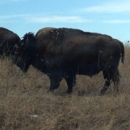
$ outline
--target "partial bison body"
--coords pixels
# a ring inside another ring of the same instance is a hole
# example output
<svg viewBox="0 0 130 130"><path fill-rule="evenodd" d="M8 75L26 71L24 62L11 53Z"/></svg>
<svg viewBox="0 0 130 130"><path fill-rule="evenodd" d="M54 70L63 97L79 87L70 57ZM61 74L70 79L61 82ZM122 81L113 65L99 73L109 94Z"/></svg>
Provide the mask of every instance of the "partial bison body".
<svg viewBox="0 0 130 130"><path fill-rule="evenodd" d="M14 45L18 43L20 40L19 36L13 32L5 28L1 27L0 28L0 53L1 57L3 55L9 56L7 55L12 55L14 47Z"/></svg>
<svg viewBox="0 0 130 130"><path fill-rule="evenodd" d="M76 80L76 76L77 74L81 75L85 75L92 76L102 71L105 81L104 85L100 92L103 95L109 86L111 81L112 81L118 86L120 79L118 65L121 58L122 63L124 59L124 48L123 44L119 41L109 36L95 33L84 32L80 30L75 29L61 28L55 29L57 28L52 28L44 32L43 29L39 32L35 36L31 33L26 34L19 44L15 50L15 58L14 63L19 67L25 72L27 71L30 65L34 66L36 68L49 76L50 80L50 92L58 88L60 82L63 78L66 80L68 87L67 93L72 92L72 88L75 84ZM117 88L118 91L118 87Z"/></svg>

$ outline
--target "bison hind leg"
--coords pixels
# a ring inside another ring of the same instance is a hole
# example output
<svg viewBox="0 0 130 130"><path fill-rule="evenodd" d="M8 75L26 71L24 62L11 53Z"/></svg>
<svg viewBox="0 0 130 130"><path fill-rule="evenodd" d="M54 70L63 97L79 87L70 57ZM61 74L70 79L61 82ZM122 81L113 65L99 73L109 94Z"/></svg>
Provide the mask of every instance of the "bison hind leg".
<svg viewBox="0 0 130 130"><path fill-rule="evenodd" d="M103 95L107 90L110 84L110 79L106 79L105 82L104 86L103 87L100 91L100 94Z"/></svg>
<svg viewBox="0 0 130 130"><path fill-rule="evenodd" d="M105 83L103 87L100 92L101 95L103 95L106 91L110 85L111 81L115 82L114 83L114 91L115 89L118 93L119 90L120 76L118 68L113 70L109 69L106 71L106 69L103 73L104 77L104 79L106 79Z"/></svg>
<svg viewBox="0 0 130 130"><path fill-rule="evenodd" d="M120 78L120 74L118 69L117 69L114 74L113 80L114 84L114 91L118 92L119 90Z"/></svg>

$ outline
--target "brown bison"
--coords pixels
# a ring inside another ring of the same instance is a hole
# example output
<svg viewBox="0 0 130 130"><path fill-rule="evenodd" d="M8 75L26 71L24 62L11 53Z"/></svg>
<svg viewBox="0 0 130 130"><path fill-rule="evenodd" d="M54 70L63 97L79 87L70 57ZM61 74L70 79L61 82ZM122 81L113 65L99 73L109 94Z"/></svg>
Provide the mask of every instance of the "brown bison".
<svg viewBox="0 0 130 130"><path fill-rule="evenodd" d="M34 37L34 33L27 33L15 49L15 58L14 63L19 67L25 72L27 71L30 65L34 66L36 68L49 76L50 80L50 92L58 88L60 82L63 78L66 80L68 87L67 93L71 93L76 81L76 74L83 75L92 76L102 71L105 81L104 85L100 92L103 95L109 86L111 81L112 81L118 86L120 80L120 76L118 66L120 59L123 63L124 57L124 45L119 41L109 36L96 33L85 32L77 29L61 28L49 28L47 31L45 27L46 32L42 28ZM118 91L118 87L117 88Z"/></svg>
<svg viewBox="0 0 130 130"><path fill-rule="evenodd" d="M0 55L2 56L3 55L7 56L12 55L13 51L14 45L18 43L20 40L19 36L13 32L5 28L1 27L0 28Z"/></svg>

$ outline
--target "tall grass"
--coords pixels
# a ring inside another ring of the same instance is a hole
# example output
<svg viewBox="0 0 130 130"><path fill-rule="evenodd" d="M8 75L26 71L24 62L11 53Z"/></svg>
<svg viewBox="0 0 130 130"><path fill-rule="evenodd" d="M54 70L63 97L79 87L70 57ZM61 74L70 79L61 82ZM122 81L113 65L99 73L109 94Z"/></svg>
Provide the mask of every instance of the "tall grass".
<svg viewBox="0 0 130 130"><path fill-rule="evenodd" d="M64 80L61 83L59 88L53 93L48 93L49 85L49 81L48 77L34 68L30 67L29 71L25 74L19 70L19 68L12 64L8 59L0 61L0 130L130 130L130 69L130 48L127 44L125 47L126 54L125 55L125 63L123 64L120 63L119 70L120 68L121 77L120 90L118 94L113 91L113 83L109 88L105 95L101 96L97 96L104 83L102 72L96 75L91 78L86 76L77 76L77 84L73 89L73 93L69 95L66 94L67 86Z"/></svg>

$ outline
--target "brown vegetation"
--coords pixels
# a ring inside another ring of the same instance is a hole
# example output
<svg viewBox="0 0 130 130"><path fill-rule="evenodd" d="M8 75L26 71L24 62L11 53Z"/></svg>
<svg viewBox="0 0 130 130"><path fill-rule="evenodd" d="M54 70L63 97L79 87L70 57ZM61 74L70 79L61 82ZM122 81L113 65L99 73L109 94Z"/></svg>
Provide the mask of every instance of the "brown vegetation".
<svg viewBox="0 0 130 130"><path fill-rule="evenodd" d="M97 96L100 90L104 83L102 73L98 74L91 78L84 76L77 76L77 83L73 90L73 93L70 95L65 94L67 87L65 81L62 81L59 88L53 93L48 93L49 85L49 78L42 73L31 67L25 75L17 66L11 64L10 60L1 60L0 63L0 130L130 130L130 57L130 48L127 44L125 47L126 54L125 55L125 62L122 66L121 62L119 67L121 76L120 90L118 94L113 91L113 84L111 85L106 94L102 96Z"/></svg>

